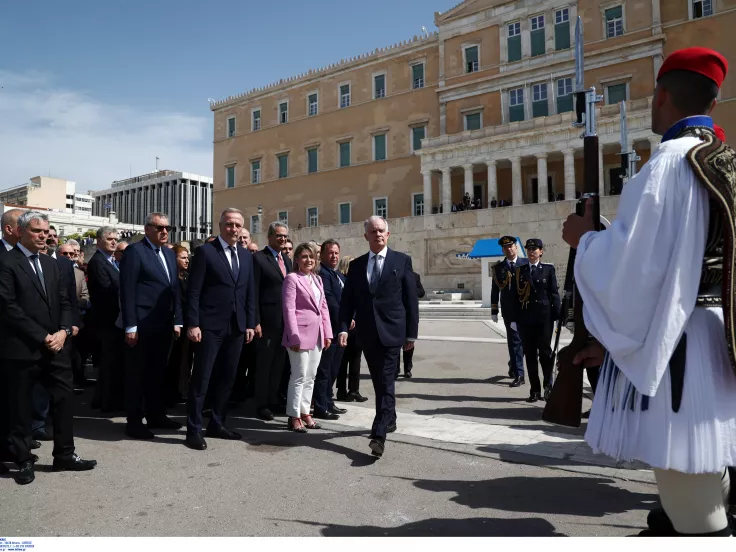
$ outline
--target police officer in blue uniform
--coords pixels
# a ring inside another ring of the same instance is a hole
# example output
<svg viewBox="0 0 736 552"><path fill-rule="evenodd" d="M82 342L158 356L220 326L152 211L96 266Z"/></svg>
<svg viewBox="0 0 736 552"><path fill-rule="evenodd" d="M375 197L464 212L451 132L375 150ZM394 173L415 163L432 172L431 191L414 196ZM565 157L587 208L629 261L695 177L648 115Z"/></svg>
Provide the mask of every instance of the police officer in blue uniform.
<svg viewBox="0 0 736 552"><path fill-rule="evenodd" d="M527 252L528 263L516 268L515 281L518 298L516 319L521 337L530 385L530 396L527 402L536 402L542 399L537 358L542 367L545 401L550 391L553 368L553 356L551 345L554 321L559 318L561 305L555 269L553 265L540 262L543 252L542 240L533 238L526 241L525 248Z"/></svg>
<svg viewBox="0 0 736 552"><path fill-rule="evenodd" d="M497 240L502 249L505 258L491 266L492 283L491 298L491 312L493 321L498 322L499 304L499 297L506 332L509 355L509 370L508 374L513 380L509 387L518 387L525 384L522 341L515 323L515 316L517 311L518 295L516 289L515 271L517 267L527 263L527 259L519 258L515 238L511 236L504 236Z"/></svg>

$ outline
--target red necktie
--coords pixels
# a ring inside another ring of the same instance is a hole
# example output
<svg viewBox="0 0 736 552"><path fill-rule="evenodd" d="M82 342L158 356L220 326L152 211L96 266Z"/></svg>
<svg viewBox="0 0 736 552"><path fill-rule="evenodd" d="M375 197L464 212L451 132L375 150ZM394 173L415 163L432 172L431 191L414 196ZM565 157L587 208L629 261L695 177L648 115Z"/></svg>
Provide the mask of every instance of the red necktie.
<svg viewBox="0 0 736 552"><path fill-rule="evenodd" d="M286 269L283 258L281 254L278 254L278 264L283 276L285 277L286 275Z"/></svg>

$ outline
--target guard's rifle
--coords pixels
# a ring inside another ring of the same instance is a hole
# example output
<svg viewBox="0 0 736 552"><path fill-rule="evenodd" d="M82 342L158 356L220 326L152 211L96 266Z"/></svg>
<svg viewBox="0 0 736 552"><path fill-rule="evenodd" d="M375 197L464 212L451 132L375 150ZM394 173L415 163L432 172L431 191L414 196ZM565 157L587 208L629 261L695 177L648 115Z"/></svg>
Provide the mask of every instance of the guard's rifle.
<svg viewBox="0 0 736 552"><path fill-rule="evenodd" d="M627 129L627 116L626 101L620 102L620 132L621 162L622 176L621 174L622 185L636 175L637 167L637 162L641 160L637 153L633 147L633 143L629 144Z"/></svg>
<svg viewBox="0 0 736 552"><path fill-rule="evenodd" d="M576 249L570 248L565 283L564 307L567 312L560 312L560 319L567 318L565 324L573 333L573 339L569 345L561 349L557 355L558 374L548 395L542 419L551 423L573 427L580 427L582 417L583 369L572 362L575 356L589 343L591 338L584 324L582 299L575 284L574 269ZM576 121L573 126L585 129L583 136L584 145L584 193L576 205L576 214L584 216L590 208L596 231L600 229L599 174L599 144L596 121L596 104L602 100L593 87L584 89L584 62L582 20L578 15L575 32L576 104ZM559 346L559 335L561 331L562 319L558 323L558 333L555 346Z"/></svg>

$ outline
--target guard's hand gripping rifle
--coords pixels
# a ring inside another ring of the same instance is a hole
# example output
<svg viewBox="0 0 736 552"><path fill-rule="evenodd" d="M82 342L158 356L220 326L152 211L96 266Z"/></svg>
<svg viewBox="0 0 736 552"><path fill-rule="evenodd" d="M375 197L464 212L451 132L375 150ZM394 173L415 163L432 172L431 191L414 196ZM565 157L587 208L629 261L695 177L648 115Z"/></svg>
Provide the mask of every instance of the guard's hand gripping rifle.
<svg viewBox="0 0 736 552"><path fill-rule="evenodd" d="M573 333L572 342L557 353L558 372L543 413L543 420L555 424L573 427L581 426L583 387L583 367L572 364L574 357L589 343L591 338L584 324L583 317L583 303L575 284L574 269L576 250L571 248L569 254L562 307L555 337L555 352L559 344L559 339L563 322ZM596 94L595 88L584 89L583 42L581 18L577 18L575 36L576 88L576 122L572 125L586 129L583 135L584 145L584 193L576 205L576 213L580 216L586 215L586 209L591 209L596 231L600 230L599 175L599 144L596 121L596 105L602 98Z"/></svg>

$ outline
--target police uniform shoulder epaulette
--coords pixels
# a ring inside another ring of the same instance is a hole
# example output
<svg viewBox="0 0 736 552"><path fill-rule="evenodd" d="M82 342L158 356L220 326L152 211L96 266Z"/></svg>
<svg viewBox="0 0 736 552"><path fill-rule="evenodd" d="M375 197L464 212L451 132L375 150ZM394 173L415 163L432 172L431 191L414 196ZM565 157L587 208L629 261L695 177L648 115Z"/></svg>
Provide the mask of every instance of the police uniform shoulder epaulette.
<svg viewBox="0 0 736 552"><path fill-rule="evenodd" d="M504 261L504 259L501 259L493 264L492 267L494 267L494 268L499 265L503 263Z"/></svg>

